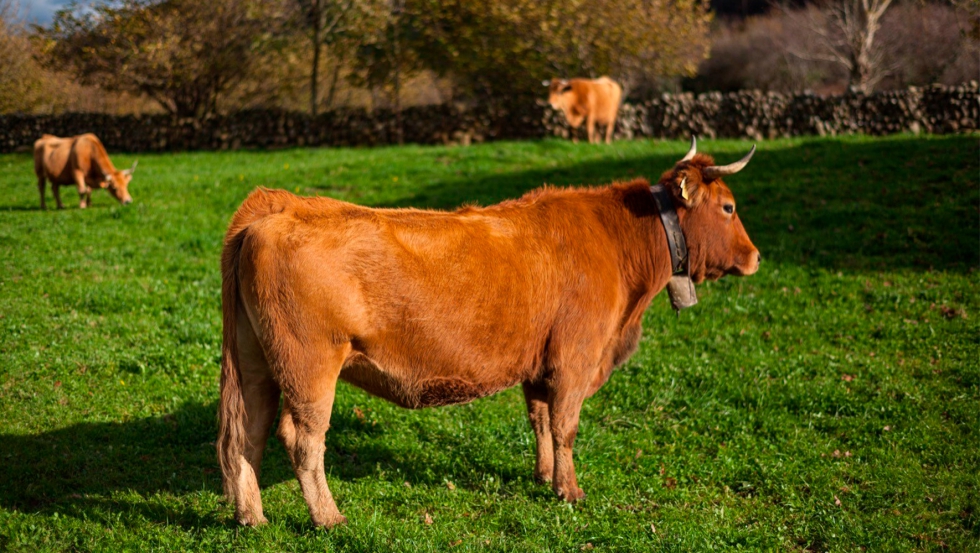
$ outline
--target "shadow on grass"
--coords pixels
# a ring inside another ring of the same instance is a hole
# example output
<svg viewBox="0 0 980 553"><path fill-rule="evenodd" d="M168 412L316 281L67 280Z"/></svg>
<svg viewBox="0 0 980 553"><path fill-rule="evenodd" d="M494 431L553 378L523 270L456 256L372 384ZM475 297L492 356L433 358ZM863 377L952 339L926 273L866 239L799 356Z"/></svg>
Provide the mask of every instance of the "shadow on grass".
<svg viewBox="0 0 980 553"><path fill-rule="evenodd" d="M786 148L763 143L747 170L726 180L736 196L739 213L750 235L767 260L844 271L916 270L930 269L965 272L980 267L977 236L980 232L980 188L978 184L980 144L975 136L917 138L909 136L867 141L811 139ZM677 161L676 156L655 155L620 159L611 155L601 160L544 169L435 182L412 195L385 206L451 209L468 202L487 205L518 196L545 183L561 186L605 183L642 176L654 181ZM711 142L703 142L700 151L714 155L720 164L735 160L741 153L715 151Z"/></svg>
<svg viewBox="0 0 980 553"><path fill-rule="evenodd" d="M156 520L188 525L215 524L216 520L203 519L193 511L177 512L155 503L132 497L134 493L145 497L158 493L180 494L203 490L221 493L213 443L215 428L215 405L186 404L170 415L121 422L79 423L62 429L34 435L0 435L4 469L0 474L0 503L4 508L30 512L57 513L98 518L100 512L132 512L135 508L140 515Z"/></svg>
<svg viewBox="0 0 980 553"><path fill-rule="evenodd" d="M171 414L122 422L78 423L62 429L34 435L0 434L0 504L4 509L50 515L56 513L86 520L100 520L108 524L146 520L192 528L235 525L229 505L220 510L213 509L214 496L223 494L215 449L217 404L187 403ZM481 464L479 452L471 451L467 442L442 443L459 453L452 465L438 456L417 459L411 448L419 444L407 444L402 451L386 434L384 425L371 426L345 412L335 410L327 436L325 462L329 481L375 478L378 469L401 475L419 485L442 486L445 475L459 470L482 474L496 474L509 481L531 474L502 474L500 467ZM273 436L268 443L261 478L263 488L295 478L284 447ZM302 497L297 493L296 501L302 503Z"/></svg>
<svg viewBox="0 0 980 553"><path fill-rule="evenodd" d="M35 206L15 205L10 205L8 206L0 206L0 211L13 212L25 212L46 211L46 210L41 209L39 205ZM57 209L53 209L49 207L47 211L57 211Z"/></svg>
<svg viewBox="0 0 980 553"><path fill-rule="evenodd" d="M72 211L83 211L76 205L67 204L62 208L58 208L52 204L43 209L38 205L31 206L23 205L0 205L0 212L41 212L62 213ZM112 208L111 204L102 205L93 203L86 210L98 210Z"/></svg>

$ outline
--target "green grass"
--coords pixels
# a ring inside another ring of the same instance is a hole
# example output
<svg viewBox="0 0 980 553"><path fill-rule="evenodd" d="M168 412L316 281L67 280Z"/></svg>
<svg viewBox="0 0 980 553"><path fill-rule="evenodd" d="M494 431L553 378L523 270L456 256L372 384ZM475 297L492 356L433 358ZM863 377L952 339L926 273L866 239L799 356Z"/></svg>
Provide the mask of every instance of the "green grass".
<svg viewBox="0 0 980 553"><path fill-rule="evenodd" d="M517 388L464 406L412 411L400 409L341 383L327 443L327 478L349 525L328 532L313 528L281 444L271 442L262 479L267 527L238 528L221 496L214 447L221 333L219 255L224 227L241 200L256 186L278 187L366 204L449 208L510 198L541 184L600 184L641 175L656 178L687 150L683 142L627 141L603 148L556 141L487 144L468 148L405 147L368 150L293 149L280 151L143 155L130 190L136 203L124 209L102 191L93 194L93 209L78 210L76 193L64 188L67 210L41 212L28 155L0 157L0 551L145 551L382 551L455 550L578 551L588 545L607 551L788 550L835 551L980 550L980 291L980 144L977 137L796 139L765 142L746 171L729 179L747 230L766 258L758 275L702 285L699 306L675 317L664 294L649 307L641 348L584 407L576 451L579 479L589 498L571 507L532 480L533 440ZM748 143L704 140L700 148L726 163L742 156ZM116 166L129 166L136 156L117 154Z"/></svg>

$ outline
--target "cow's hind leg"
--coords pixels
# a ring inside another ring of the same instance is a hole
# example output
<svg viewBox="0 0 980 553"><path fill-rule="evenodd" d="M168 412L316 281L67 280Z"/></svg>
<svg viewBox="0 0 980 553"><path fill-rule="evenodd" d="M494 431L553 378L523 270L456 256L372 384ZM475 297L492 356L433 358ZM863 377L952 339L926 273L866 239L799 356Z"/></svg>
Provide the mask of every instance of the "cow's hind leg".
<svg viewBox="0 0 980 553"><path fill-rule="evenodd" d="M58 209L63 209L64 207L60 197L60 188L58 184L52 182L51 187L53 196L55 200Z"/></svg>
<svg viewBox="0 0 980 553"><path fill-rule="evenodd" d="M605 135L605 144L611 144L612 140L612 136L614 131L615 125L615 119L606 126Z"/></svg>
<svg viewBox="0 0 980 553"><path fill-rule="evenodd" d="M41 209L44 210L46 209L45 188L46 180L43 175L38 175L38 188L40 196L40 201ZM55 186L53 184L53 189Z"/></svg>
<svg viewBox="0 0 980 553"><path fill-rule="evenodd" d="M554 466L554 458L553 441L550 426L550 417L547 399L547 389L543 386L532 384L525 381L523 388L530 423L534 432L536 441L536 461L534 475L537 482L552 482Z"/></svg>
<svg viewBox="0 0 980 553"><path fill-rule="evenodd" d="M349 349L349 345L330 352L319 352L304 356L312 365L291 375L290 387L284 390L285 401L278 430L278 436L287 450L314 524L329 528L346 522L346 518L339 512L326 481L324 468L325 434L329 426L337 379Z"/></svg>
<svg viewBox="0 0 980 553"><path fill-rule="evenodd" d="M238 341L239 349L239 363L241 374L241 391L244 403L246 440L243 453L239 478L235 484L236 519L242 524L252 526L263 524L267 522L263 512L259 487L259 480L264 450L270 436L270 431L279 407L280 389L273 380L266 360L259 344L247 322L240 320Z"/></svg>

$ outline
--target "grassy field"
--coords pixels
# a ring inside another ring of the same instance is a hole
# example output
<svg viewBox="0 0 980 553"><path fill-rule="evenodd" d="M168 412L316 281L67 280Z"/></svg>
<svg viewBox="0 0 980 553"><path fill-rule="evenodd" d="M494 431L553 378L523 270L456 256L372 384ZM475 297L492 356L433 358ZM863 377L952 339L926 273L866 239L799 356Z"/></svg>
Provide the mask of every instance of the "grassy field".
<svg viewBox="0 0 980 553"><path fill-rule="evenodd" d="M405 411L341 382L327 444L327 478L349 525L329 531L313 529L282 446L273 441L264 463L263 495L269 526L240 529L223 499L214 448L221 332L218 259L224 227L241 200L258 185L373 205L451 208L463 203L491 204L542 184L600 184L641 175L656 178L687 150L684 142L625 141L608 148L554 141L481 145L469 148L402 147L367 150L292 149L284 151L140 155L127 209L96 191L91 210L78 210L77 194L64 188L67 210L41 212L29 155L0 155L0 551L441 551L445 550L578 551L804 550L825 551L980 551L980 147L977 137L797 139L762 143L751 165L729 181L748 231L765 258L759 274L700 286L700 305L675 317L662 294L647 311L641 348L584 407L576 449L579 479L589 498L571 507L532 480L533 441L518 388L464 406ZM699 148L727 164L749 149L744 141L704 141ZM115 165L127 168L136 156L118 154Z"/></svg>

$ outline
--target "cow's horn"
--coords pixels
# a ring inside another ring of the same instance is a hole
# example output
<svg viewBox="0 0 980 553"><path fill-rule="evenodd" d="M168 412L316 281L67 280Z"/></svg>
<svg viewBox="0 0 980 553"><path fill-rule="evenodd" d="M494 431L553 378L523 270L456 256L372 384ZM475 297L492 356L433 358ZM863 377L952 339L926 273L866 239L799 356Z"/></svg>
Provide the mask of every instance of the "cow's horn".
<svg viewBox="0 0 980 553"><path fill-rule="evenodd" d="M545 80L541 83L545 86L550 86L551 82L549 80Z"/></svg>
<svg viewBox="0 0 980 553"><path fill-rule="evenodd" d="M137 166L138 162L138 160L135 160L129 171L131 175L135 170Z"/></svg>
<svg viewBox="0 0 980 553"><path fill-rule="evenodd" d="M739 161L723 166L713 166L705 167L702 171L703 176L709 178L719 177L731 175L736 173L743 169L746 166L756 150L756 146L754 144L749 153Z"/></svg>
<svg viewBox="0 0 980 553"><path fill-rule="evenodd" d="M681 159L679 163L684 162L690 161L695 156L697 152L697 148L696 135L692 135L692 139L690 148L686 155Z"/></svg>

